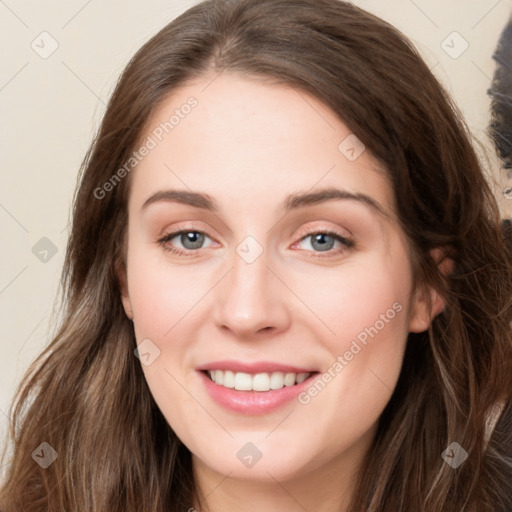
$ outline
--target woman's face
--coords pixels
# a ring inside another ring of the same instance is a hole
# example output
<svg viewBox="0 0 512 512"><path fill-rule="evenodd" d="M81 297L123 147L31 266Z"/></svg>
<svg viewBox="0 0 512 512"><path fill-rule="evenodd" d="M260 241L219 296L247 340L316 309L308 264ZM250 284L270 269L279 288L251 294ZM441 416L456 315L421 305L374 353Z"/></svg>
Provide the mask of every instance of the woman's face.
<svg viewBox="0 0 512 512"><path fill-rule="evenodd" d="M215 78L203 78L174 92L154 113L142 138L138 164L132 175L129 210L126 287L122 300L127 313L133 321L142 367L151 393L170 426L193 454L195 463L209 471L240 478L287 480L326 466L344 472L353 469L372 442L379 416L391 397L400 372L408 332L426 330L429 320L421 294L413 293L407 242L396 221L392 189L372 156L328 107L306 93L282 86L269 85L225 73ZM209 369L218 383L209 378Z"/></svg>

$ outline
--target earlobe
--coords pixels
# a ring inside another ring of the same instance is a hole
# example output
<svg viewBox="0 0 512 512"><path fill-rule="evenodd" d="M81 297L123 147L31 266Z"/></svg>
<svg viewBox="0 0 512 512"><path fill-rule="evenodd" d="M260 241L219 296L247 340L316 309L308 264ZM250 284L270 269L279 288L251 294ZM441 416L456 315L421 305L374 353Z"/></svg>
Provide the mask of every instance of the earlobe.
<svg viewBox="0 0 512 512"><path fill-rule="evenodd" d="M122 304L126 314L129 319L133 321L133 314L131 302L129 295L127 283L126 272L124 268L120 265L116 263L116 275L118 280L121 297Z"/></svg>
<svg viewBox="0 0 512 512"><path fill-rule="evenodd" d="M411 306L411 313L409 327L409 332L413 332L417 333L426 331L429 327L434 317L443 311L445 306L445 300L437 291L430 287L426 291L424 287L420 287L415 290ZM440 271L446 276L452 272L454 264L452 259L446 256L445 252L438 248L432 250L430 254L436 262Z"/></svg>
<svg viewBox="0 0 512 512"><path fill-rule="evenodd" d="M443 299L435 290L431 289L427 292L422 289L418 289L415 293L411 310L411 315L409 327L409 332L413 332L417 333L426 331L434 317L438 315L444 308L445 304ZM430 294L431 310L427 300L426 293Z"/></svg>
<svg viewBox="0 0 512 512"><path fill-rule="evenodd" d="M133 313L130 299L128 294L126 290L122 289L121 292L121 298L124 309L127 316L130 320L133 320Z"/></svg>

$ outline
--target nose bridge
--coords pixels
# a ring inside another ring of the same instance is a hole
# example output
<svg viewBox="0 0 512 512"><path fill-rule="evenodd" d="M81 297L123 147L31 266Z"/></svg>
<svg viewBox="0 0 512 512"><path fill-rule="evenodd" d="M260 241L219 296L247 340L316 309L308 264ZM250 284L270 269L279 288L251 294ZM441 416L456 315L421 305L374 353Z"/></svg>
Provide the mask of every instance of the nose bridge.
<svg viewBox="0 0 512 512"><path fill-rule="evenodd" d="M217 323L229 329L240 336L249 336L266 328L283 329L288 321L288 314L286 310L284 291L279 289L279 282L268 268L269 258L266 251L262 248L258 251L251 240L247 240L239 245L233 255L231 262L232 269L224 281L222 291L219 290L217 305Z"/></svg>

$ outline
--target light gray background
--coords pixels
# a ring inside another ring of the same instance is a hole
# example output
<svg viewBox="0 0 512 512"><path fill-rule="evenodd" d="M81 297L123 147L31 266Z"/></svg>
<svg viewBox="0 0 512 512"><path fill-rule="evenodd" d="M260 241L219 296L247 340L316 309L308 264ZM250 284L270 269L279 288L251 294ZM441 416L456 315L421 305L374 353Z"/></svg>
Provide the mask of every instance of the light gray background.
<svg viewBox="0 0 512 512"><path fill-rule="evenodd" d="M1 175L0 202L1 253L0 267L0 436L5 432L10 402L15 388L30 363L49 341L51 332L50 318L57 291L68 233L69 212L79 166L104 111L107 100L121 71L135 51L164 25L196 2L190 0L112 1L88 0L44 1L0 0L0 34L3 53L0 74L1 135L0 140ZM512 0L354 0L355 4L385 18L412 39L433 71L447 87L462 110L474 135L490 149L490 144L485 134L489 119L489 99L486 93L495 69L492 57L498 38L512 10ZM500 171L495 152L491 150L491 167L502 208L512 213L512 201L506 201L500 191L511 184ZM43 263L31 250L45 236L56 246L56 254ZM452 57L462 49L466 40L469 48L457 58ZM43 53L58 43L58 47L49 57ZM461 35L450 36L455 31Z"/></svg>

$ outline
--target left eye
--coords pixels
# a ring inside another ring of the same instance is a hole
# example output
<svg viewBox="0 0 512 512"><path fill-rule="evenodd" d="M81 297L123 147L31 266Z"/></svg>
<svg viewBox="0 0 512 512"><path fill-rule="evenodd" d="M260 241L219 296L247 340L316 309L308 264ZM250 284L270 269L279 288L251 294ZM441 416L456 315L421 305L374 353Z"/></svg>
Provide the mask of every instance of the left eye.
<svg viewBox="0 0 512 512"><path fill-rule="evenodd" d="M294 246L300 245L304 241L310 240L309 246L313 249L314 252L331 252L335 244L338 243L338 251L335 251L334 254L339 253L354 246L354 243L350 240L342 236L335 232L325 231L320 231L316 232L312 232L306 235L296 244Z"/></svg>

